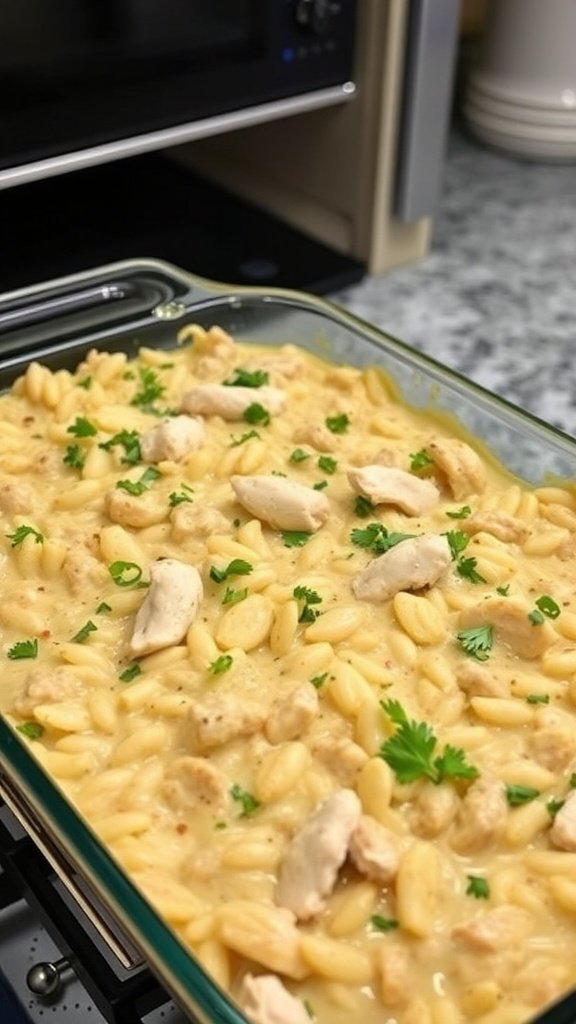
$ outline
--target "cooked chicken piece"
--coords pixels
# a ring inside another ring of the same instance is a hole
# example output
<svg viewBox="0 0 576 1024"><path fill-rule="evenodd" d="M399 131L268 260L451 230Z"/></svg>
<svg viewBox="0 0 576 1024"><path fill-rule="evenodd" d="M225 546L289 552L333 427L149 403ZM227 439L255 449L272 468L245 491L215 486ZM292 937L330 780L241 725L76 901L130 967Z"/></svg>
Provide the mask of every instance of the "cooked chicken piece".
<svg viewBox="0 0 576 1024"><path fill-rule="evenodd" d="M560 709L543 707L537 709L535 715L535 728L529 740L531 753L536 761L544 767L554 772L559 772L566 768L574 756L576 748L576 728L573 717Z"/></svg>
<svg viewBox="0 0 576 1024"><path fill-rule="evenodd" d="M174 559L162 559L152 563L150 567L150 587L146 597L136 616L133 634L129 644L129 649L132 656L141 657L152 652L180 643L184 638L189 627L194 620L203 596L202 580L198 571L195 567Z"/></svg>
<svg viewBox="0 0 576 1024"><path fill-rule="evenodd" d="M360 600L375 602L383 602L400 591L414 591L434 584L449 565L451 561L450 549L446 537L435 535L422 535L401 542L375 559L359 574L352 580L352 588L355 596Z"/></svg>
<svg viewBox="0 0 576 1024"><path fill-rule="evenodd" d="M414 800L409 818L411 830L417 835L424 838L435 838L451 824L457 814L460 804L460 799L453 785L446 783L436 784L426 781L422 785Z"/></svg>
<svg viewBox="0 0 576 1024"><path fill-rule="evenodd" d="M493 627L498 641L505 643L517 654L527 659L533 659L541 656L548 647L558 639L550 623L544 622L536 625L528 618L531 608L522 601L512 597L498 597L486 598L477 605L466 608L460 613L459 622L461 629L479 626L489 625Z"/></svg>
<svg viewBox="0 0 576 1024"><path fill-rule="evenodd" d="M471 785L461 802L450 838L451 845L460 854L476 853L487 848L500 838L506 825L508 810L504 786L500 780L484 774Z"/></svg>
<svg viewBox="0 0 576 1024"><path fill-rule="evenodd" d="M310 1024L310 1017L302 1000L292 995L275 975L267 975L253 976L248 974L243 979L238 998L239 1003L248 1019L255 1024Z"/></svg>
<svg viewBox="0 0 576 1024"><path fill-rule="evenodd" d="M83 597L90 586L105 584L108 575L104 565L90 554L86 545L79 543L71 547L67 554L62 567L63 573L74 596Z"/></svg>
<svg viewBox="0 0 576 1024"><path fill-rule="evenodd" d="M166 420L142 435L140 442L141 455L143 460L151 463L165 460L180 461L203 444L206 434L202 418L180 415Z"/></svg>
<svg viewBox="0 0 576 1024"><path fill-rule="evenodd" d="M110 520L121 525L137 529L141 529L161 522L167 518L167 512L166 505L159 505L154 498L149 498L132 496L121 488L114 488L105 495L105 510Z"/></svg>
<svg viewBox="0 0 576 1024"><path fill-rule="evenodd" d="M466 443L458 439L450 438L436 438L425 444L425 449L435 464L444 474L451 491L456 500L462 499L471 494L478 494L484 490L486 483L486 472L483 462L475 451Z"/></svg>
<svg viewBox="0 0 576 1024"><path fill-rule="evenodd" d="M296 429L293 436L293 440L297 443L304 443L321 452L328 452L335 451L338 446L338 442L334 434L322 425L304 425Z"/></svg>
<svg viewBox="0 0 576 1024"><path fill-rule="evenodd" d="M376 951L376 966L380 981L379 990L382 1001L387 1008L400 1008L408 1002L411 996L410 960L408 950L395 943L387 941L379 946Z"/></svg>
<svg viewBox="0 0 576 1024"><path fill-rule="evenodd" d="M513 543L522 544L527 538L530 532L529 527L521 520L503 512L490 510L474 514L470 518L462 520L460 526L461 530L471 535L481 532L485 532L506 543Z"/></svg>
<svg viewBox="0 0 576 1024"><path fill-rule="evenodd" d="M337 737L332 734L318 739L312 743L312 750L314 755L332 774L337 781L343 786L349 787L355 785L361 770L369 758L363 747L346 736Z"/></svg>
<svg viewBox="0 0 576 1024"><path fill-rule="evenodd" d="M467 661L456 668L456 680L459 687L470 697L479 696L498 697L502 698L510 696L510 687L507 682L499 678L486 666Z"/></svg>
<svg viewBox="0 0 576 1024"><path fill-rule="evenodd" d="M253 516L266 522L275 529L284 530L316 531L327 519L330 512L330 506L328 500L324 494L310 487L280 477L263 475L245 476L236 475L231 477L230 482L238 500Z"/></svg>
<svg viewBox="0 0 576 1024"><path fill-rule="evenodd" d="M576 852L576 791L572 791L566 799L563 805L557 812L554 818L552 826L549 833L550 839L554 846L564 851Z"/></svg>
<svg viewBox="0 0 576 1024"><path fill-rule="evenodd" d="M319 703L317 691L310 683L303 683L288 694L275 702L272 707L265 724L264 729L266 736L270 742L275 745L302 737L318 713Z"/></svg>
<svg viewBox="0 0 576 1024"><path fill-rule="evenodd" d="M0 483L0 511L8 515L20 513L31 513L35 508L37 504L37 499L31 486L24 481L17 479L12 480L8 478L4 478Z"/></svg>
<svg viewBox="0 0 576 1024"><path fill-rule="evenodd" d="M463 943L473 952L482 954L503 951L515 946L522 940L526 938L532 929L532 917L527 911L513 905L502 905L483 913L479 914L470 920L456 926L452 932L452 937Z"/></svg>
<svg viewBox="0 0 576 1024"><path fill-rule="evenodd" d="M252 735L262 728L267 713L261 706L249 703L239 696L215 693L206 696L205 701L196 703L190 710L188 718L191 727L190 746L196 752L202 752L221 746L238 737Z"/></svg>
<svg viewBox="0 0 576 1024"><path fill-rule="evenodd" d="M275 902L292 911L299 920L307 920L321 912L325 905L326 898L334 888L338 872L346 857L351 836L359 822L361 814L361 804L355 793L349 789L342 789L329 796L309 817L293 838L281 862Z"/></svg>
<svg viewBox="0 0 576 1024"><path fill-rule="evenodd" d="M357 870L372 880L385 886L390 884L397 874L400 857L398 837L384 827L375 819L367 815L363 815L351 836L349 846L349 855Z"/></svg>
<svg viewBox="0 0 576 1024"><path fill-rule="evenodd" d="M214 326L207 330L197 324L190 324L178 332L178 344L188 342L192 344L192 359L194 371L198 376L204 379L212 377L221 379L234 364L237 357L237 347L231 336L221 328Z"/></svg>
<svg viewBox="0 0 576 1024"><path fill-rule="evenodd" d="M285 392L280 389L268 386L253 388L241 386L229 386L218 384L208 384L192 388L183 394L182 409L191 415L217 415L228 421L241 420L247 408L256 403L272 414L278 414L283 410L286 400Z"/></svg>
<svg viewBox="0 0 576 1024"><path fill-rule="evenodd" d="M162 789L165 798L177 811L189 811L201 804L217 811L221 810L227 805L229 785L225 775L214 764L202 757L183 756L176 759L167 769Z"/></svg>
<svg viewBox="0 0 576 1024"><path fill-rule="evenodd" d="M439 491L431 481L419 478L403 470L376 464L372 464L359 468L352 468L347 472L348 479L353 489L376 505L384 504L396 506L408 515L416 516L429 512L438 504L440 497Z"/></svg>
<svg viewBox="0 0 576 1024"><path fill-rule="evenodd" d="M169 515L172 523L172 538L178 543L192 537L205 538L215 534L230 533L232 529L232 523L218 509L208 505L185 502L174 507Z"/></svg>
<svg viewBox="0 0 576 1024"><path fill-rule="evenodd" d="M71 670L65 667L55 668L36 668L30 672L26 679L23 692L14 702L14 713L25 718L32 714L36 706L68 700L78 694L80 684Z"/></svg>

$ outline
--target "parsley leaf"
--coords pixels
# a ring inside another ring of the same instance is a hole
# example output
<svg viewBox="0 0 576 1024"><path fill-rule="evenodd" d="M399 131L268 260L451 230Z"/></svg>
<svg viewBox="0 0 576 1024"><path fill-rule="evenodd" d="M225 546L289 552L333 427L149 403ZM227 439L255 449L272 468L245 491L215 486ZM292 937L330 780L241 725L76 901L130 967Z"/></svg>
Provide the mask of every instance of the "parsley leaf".
<svg viewBox="0 0 576 1024"><path fill-rule="evenodd" d="M351 531L350 538L353 543L358 546L370 550L376 554L382 554L399 543L414 536L413 534L407 534L396 532L390 532L380 523L375 522L370 524L364 529L356 528Z"/></svg>
<svg viewBox="0 0 576 1024"><path fill-rule="evenodd" d="M185 484L181 484L183 490L179 492L171 492L169 496L169 504L171 508L175 507L182 503L192 503L193 499L189 496L194 491Z"/></svg>
<svg viewBox="0 0 576 1024"><path fill-rule="evenodd" d="M318 466L321 470L329 475L333 475L335 473L338 464L336 460L331 457L326 455L323 455L318 458Z"/></svg>
<svg viewBox="0 0 576 1024"><path fill-rule="evenodd" d="M306 460L311 457L311 453L307 452L301 448L294 449L289 458L288 462L298 463Z"/></svg>
<svg viewBox="0 0 576 1024"><path fill-rule="evenodd" d="M155 401L164 396L166 390L165 386L159 380L155 371L148 367L138 369L139 379L139 389L130 402L131 405L141 407L144 411L153 412L158 412L154 407Z"/></svg>
<svg viewBox="0 0 576 1024"><path fill-rule="evenodd" d="M252 438L259 438L260 436L256 430L252 430L245 433L238 438L233 437L231 442L230 447L234 447L243 444Z"/></svg>
<svg viewBox="0 0 576 1024"><path fill-rule="evenodd" d="M487 879L483 877L471 875L467 875L468 883L466 890L466 895L470 895L477 899L489 899L490 895L490 888Z"/></svg>
<svg viewBox="0 0 576 1024"><path fill-rule="evenodd" d="M357 495L355 499L354 510L355 514L360 518L366 518L372 514L374 507L371 500L361 495Z"/></svg>
<svg viewBox="0 0 576 1024"><path fill-rule="evenodd" d="M222 602L223 605L239 603L248 596L248 588L235 589L227 586Z"/></svg>
<svg viewBox="0 0 576 1024"><path fill-rule="evenodd" d="M230 789L230 794L233 800L237 802L241 805L242 809L240 817L245 818L251 816L261 805L259 801L251 794L235 783Z"/></svg>
<svg viewBox="0 0 576 1024"><path fill-rule="evenodd" d="M344 413L337 415L325 418L325 426L333 433L338 434L342 434L346 432L350 423L348 416Z"/></svg>
<svg viewBox="0 0 576 1024"><path fill-rule="evenodd" d="M11 541L11 547L15 547L21 544L27 536L34 536L35 540L35 543L43 543L44 537L42 534L32 527L28 525L22 525L17 527L13 533L9 533L4 536Z"/></svg>
<svg viewBox="0 0 576 1024"><path fill-rule="evenodd" d="M84 643L88 638L91 632L95 631L99 628L89 619L86 624L71 638L71 642Z"/></svg>
<svg viewBox="0 0 576 1024"><path fill-rule="evenodd" d="M507 802L511 807L519 806L532 801L540 795L540 790L530 786L511 784L507 784L505 789Z"/></svg>
<svg viewBox="0 0 576 1024"><path fill-rule="evenodd" d="M243 419L250 424L258 424L265 426L269 424L270 420L270 415L267 409L259 403L255 402L247 406L243 413Z"/></svg>
<svg viewBox="0 0 576 1024"><path fill-rule="evenodd" d="M476 570L477 560L475 557L461 558L457 563L456 568L457 573L463 578L467 579L473 583L485 583L488 581Z"/></svg>
<svg viewBox="0 0 576 1024"><path fill-rule="evenodd" d="M372 928L385 933L397 929L399 926L399 922L393 918L387 918L379 914L371 915L370 922Z"/></svg>
<svg viewBox="0 0 576 1024"><path fill-rule="evenodd" d="M67 432L77 437L86 437L95 436L97 433L97 429L90 421L83 417L77 417L74 423L67 428Z"/></svg>
<svg viewBox="0 0 576 1024"><path fill-rule="evenodd" d="M428 723L410 721L400 703L396 700L380 701L381 706L391 720L397 727L394 735L381 745L378 755L390 765L400 783L408 783L420 778L425 777L437 784L446 779L452 778L473 779L478 778L478 772L475 767L467 763L465 751L448 745L441 756L433 757L437 744L437 738Z"/></svg>
<svg viewBox="0 0 576 1024"><path fill-rule="evenodd" d="M305 545L312 535L311 532L305 531L282 531L281 534L284 545L289 548L296 547L301 547Z"/></svg>
<svg viewBox="0 0 576 1024"><path fill-rule="evenodd" d="M321 596L315 591L304 586L296 586L293 591L293 595L299 603L299 611L298 622L310 623L315 621L320 613L310 606L320 604L322 600Z"/></svg>
<svg viewBox="0 0 576 1024"><path fill-rule="evenodd" d="M547 693L531 693L526 698L527 703L532 705L549 704L550 700L550 695Z"/></svg>
<svg viewBox="0 0 576 1024"><path fill-rule="evenodd" d="M138 677L142 672L141 667L137 662L125 668L121 674L120 672L119 679L123 682L130 682L134 679Z"/></svg>
<svg viewBox="0 0 576 1024"><path fill-rule="evenodd" d="M561 610L558 604L548 595L543 595L537 599L536 598L535 604L540 611L549 618L555 619L560 615Z"/></svg>
<svg viewBox="0 0 576 1024"><path fill-rule="evenodd" d="M108 571L114 582L117 586L124 587L129 587L140 584L143 572L142 568L136 563L122 560L118 560L108 565Z"/></svg>
<svg viewBox="0 0 576 1024"><path fill-rule="evenodd" d="M134 482L127 479L121 480L116 482L116 488L124 490L132 496L141 496L161 475L160 471L153 467L148 467L141 476L138 481Z"/></svg>
<svg viewBox="0 0 576 1024"><path fill-rule="evenodd" d="M502 596L508 596L509 594L510 584L504 584L506 585L501 585L497 587L496 588L496 592Z"/></svg>
<svg viewBox="0 0 576 1024"><path fill-rule="evenodd" d="M468 629L461 631L457 634L457 639L465 653L479 661L484 661L488 660L488 652L491 650L493 642L493 629L491 625L483 625L485 626L472 627Z"/></svg>
<svg viewBox="0 0 576 1024"><path fill-rule="evenodd" d="M231 576L242 575L249 575L253 570L253 566L248 562L242 559L237 558L232 560L225 569L219 569L213 565L210 567L209 575L212 580L218 583L223 582Z"/></svg>
<svg viewBox="0 0 576 1024"><path fill-rule="evenodd" d="M433 465L433 460L425 449L422 449L417 452L410 454L410 471L416 473L429 468Z"/></svg>
<svg viewBox="0 0 576 1024"><path fill-rule="evenodd" d="M554 819L559 810L564 806L566 800L562 799L550 798L546 804L546 808L551 818Z"/></svg>
<svg viewBox="0 0 576 1024"><path fill-rule="evenodd" d="M224 673L230 669L233 663L233 659L231 655L221 655L208 666L208 672L215 675Z"/></svg>
<svg viewBox="0 0 576 1024"><path fill-rule="evenodd" d="M575 772L571 774L569 781L569 787L572 789L576 788L576 772Z"/></svg>
<svg viewBox="0 0 576 1024"><path fill-rule="evenodd" d="M85 454L77 443L73 445L67 446L65 453L63 457L63 462L71 468L80 470L83 468L85 461Z"/></svg>
<svg viewBox="0 0 576 1024"><path fill-rule="evenodd" d="M321 480L323 481L318 482L313 485L313 489L318 491L322 490L326 487L328 482L325 480Z"/></svg>
<svg viewBox="0 0 576 1024"><path fill-rule="evenodd" d="M459 556L465 549L469 543L470 539L469 535L461 531L456 530L452 531L449 531L444 534L449 545L452 559L457 560Z"/></svg>
<svg viewBox="0 0 576 1024"><path fill-rule="evenodd" d="M465 505L456 510L446 512L446 516L453 519L465 519L471 515L471 506Z"/></svg>
<svg viewBox="0 0 576 1024"><path fill-rule="evenodd" d="M7 657L12 660L16 660L33 659L37 657L38 651L38 640L36 639L16 642L7 652Z"/></svg>
<svg viewBox="0 0 576 1024"><path fill-rule="evenodd" d="M324 684L329 675L328 671L327 671L319 675L313 676L310 680L311 685L318 689Z"/></svg>
<svg viewBox="0 0 576 1024"><path fill-rule="evenodd" d="M536 609L531 612L527 616L530 622L535 626L541 625L545 622L545 618L541 611Z"/></svg>
<svg viewBox="0 0 576 1024"><path fill-rule="evenodd" d="M40 723L31 721L29 722L22 723L16 726L17 731L32 740L37 740L42 736L46 728Z"/></svg>
<svg viewBox="0 0 576 1024"><path fill-rule="evenodd" d="M141 456L139 434L135 431L130 431L123 430L98 446L105 450L109 450L118 445L124 447L124 454L120 460L122 464L129 465L135 465L141 461Z"/></svg>
<svg viewBox="0 0 576 1024"><path fill-rule="evenodd" d="M258 388L268 383L270 374L266 371L260 370L251 371L241 368L236 368L234 372L235 376L231 379L223 381L223 385L228 386L241 386L251 388Z"/></svg>
<svg viewBox="0 0 576 1024"><path fill-rule="evenodd" d="M77 382L77 386L81 387L86 390L90 390L92 383L92 376L86 376Z"/></svg>
<svg viewBox="0 0 576 1024"><path fill-rule="evenodd" d="M105 602L101 602L97 607L95 613L100 614L106 612L111 612L112 608L109 604Z"/></svg>

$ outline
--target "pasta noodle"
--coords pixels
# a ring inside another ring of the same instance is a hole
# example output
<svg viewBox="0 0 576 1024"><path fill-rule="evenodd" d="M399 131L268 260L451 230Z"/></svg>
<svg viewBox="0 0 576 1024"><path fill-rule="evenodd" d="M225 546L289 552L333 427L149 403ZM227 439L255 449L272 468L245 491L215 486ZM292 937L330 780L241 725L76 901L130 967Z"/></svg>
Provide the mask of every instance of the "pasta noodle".
<svg viewBox="0 0 576 1024"><path fill-rule="evenodd" d="M135 359L92 350L77 370L52 372L34 361L1 399L0 527L2 714L211 976L238 1000L247 975L273 972L320 1024L473 1024L523 1024L562 992L576 972L576 695L575 488L561 483L532 488L516 481L450 423L404 406L380 371L333 367L289 345L276 350L235 342L221 330L189 325L170 354L143 347ZM306 848L295 879L305 892L304 908L281 895L299 842ZM315 834L314 817L342 797L352 809L348 833L344 811ZM218 409L193 412L194 393L208 386L217 393ZM237 481L263 487L268 497L251 503L237 489ZM177 566L187 584L162 590L160 580ZM229 418L237 388L249 394L244 412ZM199 438L179 448L178 423ZM438 572L417 576L430 557L431 543Z"/></svg>

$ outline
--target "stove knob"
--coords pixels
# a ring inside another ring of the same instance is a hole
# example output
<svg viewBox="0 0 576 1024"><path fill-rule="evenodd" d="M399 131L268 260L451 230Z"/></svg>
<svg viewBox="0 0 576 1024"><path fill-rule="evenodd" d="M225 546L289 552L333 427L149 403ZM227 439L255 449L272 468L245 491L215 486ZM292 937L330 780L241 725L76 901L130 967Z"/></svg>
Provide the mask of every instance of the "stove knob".
<svg viewBox="0 0 576 1024"><path fill-rule="evenodd" d="M307 29L317 34L322 34L327 30L330 19L330 5L329 0L295 0L294 9L294 16L296 23L300 28Z"/></svg>
<svg viewBox="0 0 576 1024"><path fill-rule="evenodd" d="M63 985L62 974L72 966L67 958L62 958L55 962L41 962L33 966L27 973L26 980L28 987L33 994L45 998L58 995Z"/></svg>

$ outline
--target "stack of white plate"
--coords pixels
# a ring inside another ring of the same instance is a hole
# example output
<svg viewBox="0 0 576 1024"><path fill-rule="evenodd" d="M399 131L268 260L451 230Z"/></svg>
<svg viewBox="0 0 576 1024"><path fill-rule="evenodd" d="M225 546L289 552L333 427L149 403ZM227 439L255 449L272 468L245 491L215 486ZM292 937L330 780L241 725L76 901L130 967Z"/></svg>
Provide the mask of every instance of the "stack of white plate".
<svg viewBox="0 0 576 1024"><path fill-rule="evenodd" d="M576 160L576 0L495 0L490 11L477 68L470 74L465 93L463 111L470 128L479 138L493 146L529 158L553 160Z"/></svg>

